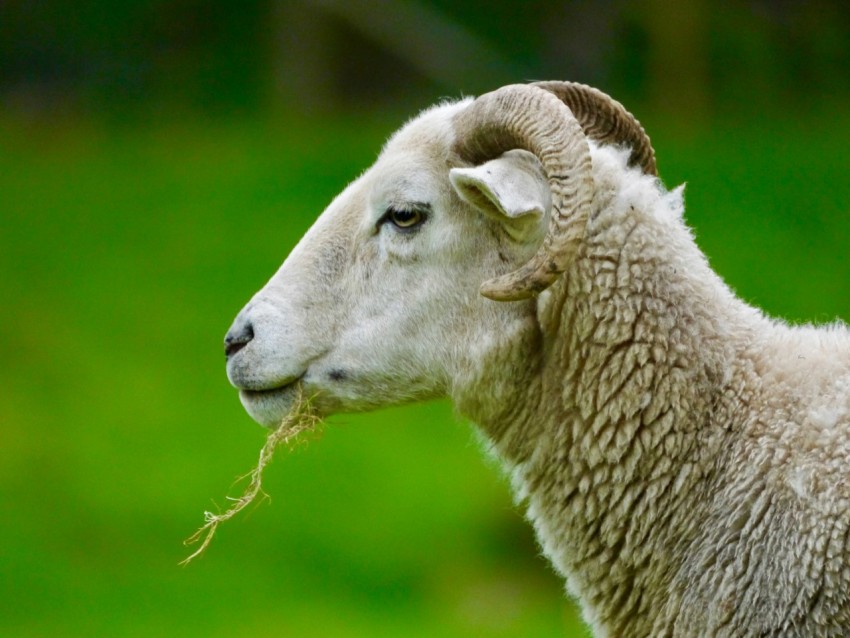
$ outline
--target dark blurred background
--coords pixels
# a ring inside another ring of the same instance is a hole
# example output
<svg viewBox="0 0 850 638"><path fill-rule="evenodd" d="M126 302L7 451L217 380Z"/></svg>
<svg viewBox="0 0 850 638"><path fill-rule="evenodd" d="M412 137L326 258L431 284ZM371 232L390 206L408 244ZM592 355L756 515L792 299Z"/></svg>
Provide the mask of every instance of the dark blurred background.
<svg viewBox="0 0 850 638"><path fill-rule="evenodd" d="M604 87L627 101L680 114L685 108L702 117L732 113L755 113L780 102L786 107L810 108L815 100L833 103L845 100L850 82L850 7L837 0L737 0L720 5L703 0L683 0L679 2L603 0L502 2L451 2L447 0L373 0L369 2L334 0L246 0L236 3L189 0L158 0L146 2L3 0L0 28L0 96L6 110L33 115L80 114L119 118L157 114L177 108L214 114L242 114L286 107L301 113L417 108L437 95L475 94L518 79L573 78Z"/></svg>
<svg viewBox="0 0 850 638"><path fill-rule="evenodd" d="M189 553L180 542L202 523L202 511L222 506L255 461L265 433L245 415L224 376L221 340L235 313L270 275L332 197L373 161L385 137L420 109L444 97L478 94L507 83L535 79L572 79L592 84L615 96L639 117L653 138L663 179L671 187L687 180L688 220L715 268L747 301L794 322L850 319L850 180L850 4L836 0L530 2L167 0L145 2L0 0L0 494L5 512L0 534L0 636L571 636L584 634L560 581L543 559L495 463L485 457L471 427L443 403L331 419L322 436L276 459L266 472L266 487L273 500L224 525L206 555L184 569L176 564Z"/></svg>

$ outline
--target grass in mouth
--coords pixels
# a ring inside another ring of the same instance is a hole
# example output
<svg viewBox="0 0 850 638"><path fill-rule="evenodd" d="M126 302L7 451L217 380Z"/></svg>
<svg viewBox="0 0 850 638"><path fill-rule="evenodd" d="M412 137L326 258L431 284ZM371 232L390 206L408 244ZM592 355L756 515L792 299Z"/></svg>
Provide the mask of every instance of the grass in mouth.
<svg viewBox="0 0 850 638"><path fill-rule="evenodd" d="M238 480L249 479L247 486L240 497L227 497L233 504L223 513L204 512L205 524L184 542L186 546L201 542L200 546L190 555L179 564L186 565L205 551L211 542L219 524L232 518L249 505L259 496L266 498L266 494L262 489L262 475L265 468L271 461L276 450L283 444L290 445L302 432L316 430L321 421L310 400L303 395L303 390L299 387L292 407L278 427L269 434L260 452L257 465L247 474Z"/></svg>

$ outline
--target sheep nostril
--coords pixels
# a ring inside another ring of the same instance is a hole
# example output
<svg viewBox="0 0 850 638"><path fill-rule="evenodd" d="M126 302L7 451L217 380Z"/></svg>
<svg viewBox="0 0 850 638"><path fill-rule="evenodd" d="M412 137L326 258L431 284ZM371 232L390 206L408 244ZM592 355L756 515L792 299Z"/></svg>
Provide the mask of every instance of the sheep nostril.
<svg viewBox="0 0 850 638"><path fill-rule="evenodd" d="M238 327L234 326L227 334L224 341L224 348L225 356L229 358L234 355L247 345L253 339L254 335L253 328L250 322Z"/></svg>

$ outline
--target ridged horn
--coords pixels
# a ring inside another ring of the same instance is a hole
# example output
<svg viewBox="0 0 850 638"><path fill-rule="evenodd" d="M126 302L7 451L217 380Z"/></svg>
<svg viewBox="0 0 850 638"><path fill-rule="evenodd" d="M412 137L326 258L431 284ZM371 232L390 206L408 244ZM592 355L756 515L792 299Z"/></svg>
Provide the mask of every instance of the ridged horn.
<svg viewBox="0 0 850 638"><path fill-rule="evenodd" d="M553 93L569 107L587 136L598 142L621 145L631 148L630 165L640 166L644 173L657 176L657 170L654 150L649 137L638 120L620 103L598 89L579 83L556 81L535 82L533 85Z"/></svg>
<svg viewBox="0 0 850 638"><path fill-rule="evenodd" d="M581 126L569 107L552 91L534 85L510 85L479 97L468 107L455 116L454 123L457 138L453 149L462 160L476 165L499 156L507 150L520 148L536 154L547 176L552 195L552 208L547 235L538 251L530 261L515 271L485 282L481 286L480 293L493 300L508 301L530 298L550 286L571 264L579 249L584 236L593 196L593 184L589 147Z"/></svg>

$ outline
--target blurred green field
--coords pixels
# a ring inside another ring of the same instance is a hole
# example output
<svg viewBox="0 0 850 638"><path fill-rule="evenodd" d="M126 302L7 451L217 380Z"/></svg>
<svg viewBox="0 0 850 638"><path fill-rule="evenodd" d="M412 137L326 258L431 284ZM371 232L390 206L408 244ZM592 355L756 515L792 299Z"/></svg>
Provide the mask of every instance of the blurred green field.
<svg viewBox="0 0 850 638"><path fill-rule="evenodd" d="M202 511L223 503L234 478L251 469L265 433L248 418L226 381L220 342L234 314L267 279L329 199L373 160L385 138L404 118L196 118L173 116L155 122L124 124L0 120L0 352L0 494L6 513L0 531L0 636L581 636L584 631L551 568L540 558L529 527L511 500L506 480L484 455L471 429L444 403L331 419L321 436L274 461L266 475L267 503L222 526L207 554L185 569L176 565L189 551L180 543L202 523ZM745 299L790 320L823 322L850 318L850 182L847 178L850 116L836 113L722 122L695 131L639 113L653 137L667 186L687 181L688 220L716 269Z"/></svg>

